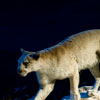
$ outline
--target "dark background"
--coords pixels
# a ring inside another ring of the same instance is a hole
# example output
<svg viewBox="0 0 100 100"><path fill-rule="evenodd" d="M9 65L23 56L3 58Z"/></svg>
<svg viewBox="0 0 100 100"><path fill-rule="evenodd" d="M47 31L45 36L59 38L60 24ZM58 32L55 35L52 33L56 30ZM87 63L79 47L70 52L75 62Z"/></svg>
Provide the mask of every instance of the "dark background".
<svg viewBox="0 0 100 100"><path fill-rule="evenodd" d="M39 0L32 0L34 1L26 0L16 0L8 1L2 0L4 1L0 1L0 98L3 100L15 100L14 97L15 98L21 98L16 100L25 100L35 95L39 87L35 73L33 73L29 74L26 78L22 78L18 75L16 71L17 67L17 61L18 59L21 55L20 48L23 48L30 51L35 51L43 49L51 46L56 44L68 36L69 36L78 32L90 29L99 29L100 27L100 1L94 0L63 0L57 1L45 0L47 1ZM49 97L47 100L59 100L64 96L69 94L69 82L68 80L64 80L62 81L57 81L56 84L54 91ZM87 85L92 85L94 81L94 79L91 75L88 70L86 71L81 72L81 81L80 86Z"/></svg>

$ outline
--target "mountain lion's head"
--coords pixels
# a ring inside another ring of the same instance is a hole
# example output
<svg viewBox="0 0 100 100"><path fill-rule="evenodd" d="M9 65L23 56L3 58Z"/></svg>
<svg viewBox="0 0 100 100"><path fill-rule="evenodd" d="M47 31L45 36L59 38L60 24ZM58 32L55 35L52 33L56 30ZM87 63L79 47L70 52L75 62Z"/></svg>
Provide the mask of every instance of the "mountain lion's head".
<svg viewBox="0 0 100 100"><path fill-rule="evenodd" d="M40 57L39 53L35 52L32 52L26 51L22 49L21 48L22 54L23 55L19 58L18 62L18 66L17 70L20 75L24 77L25 76L29 73L33 71L37 71L39 68L39 64L38 59L39 61L39 55Z"/></svg>

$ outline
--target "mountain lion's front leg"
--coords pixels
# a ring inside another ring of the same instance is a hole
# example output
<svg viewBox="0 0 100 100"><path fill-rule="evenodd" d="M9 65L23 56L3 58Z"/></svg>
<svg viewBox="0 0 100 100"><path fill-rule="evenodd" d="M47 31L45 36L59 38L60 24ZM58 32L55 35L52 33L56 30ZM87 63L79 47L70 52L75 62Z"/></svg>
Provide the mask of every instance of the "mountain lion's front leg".
<svg viewBox="0 0 100 100"><path fill-rule="evenodd" d="M74 75L70 77L70 85L71 93L74 97L74 100L80 100L80 94L78 89L79 81L79 75L78 70L75 74L74 72Z"/></svg>
<svg viewBox="0 0 100 100"><path fill-rule="evenodd" d="M53 83L51 84L46 85L43 89L40 89L35 99L36 100L45 100L46 98L50 93L53 89L54 88L54 84Z"/></svg>

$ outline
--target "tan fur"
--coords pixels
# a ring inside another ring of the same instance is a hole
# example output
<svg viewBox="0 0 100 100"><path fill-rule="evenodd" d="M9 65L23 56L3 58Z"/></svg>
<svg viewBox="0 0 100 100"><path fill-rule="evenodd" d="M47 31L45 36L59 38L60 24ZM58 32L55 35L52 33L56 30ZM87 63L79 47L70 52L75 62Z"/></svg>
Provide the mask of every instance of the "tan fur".
<svg viewBox="0 0 100 100"><path fill-rule="evenodd" d="M79 80L79 71L84 69L89 68L95 77L97 81L96 80L97 84L94 86L94 90L89 92L89 95L95 95L100 84L100 73L99 69L100 55L100 30L88 30L90 31L85 31L67 38L65 40L54 46L34 53L31 53L31 55L33 54L33 56L38 54L39 56L40 57L36 60L31 58L29 53L25 51L24 52L22 56L19 60L19 65L18 70L19 70L23 71L20 74L20 75L25 76L30 72L35 71L37 72L37 76L39 79L40 85L41 85L43 89L40 90L35 99L36 100L45 100L45 99L53 89L55 82L57 79L61 80L66 78L70 78L70 87L72 91L70 92L75 96L75 100L80 100L80 95L78 90ZM26 69L22 62L26 59L30 59L30 63Z"/></svg>

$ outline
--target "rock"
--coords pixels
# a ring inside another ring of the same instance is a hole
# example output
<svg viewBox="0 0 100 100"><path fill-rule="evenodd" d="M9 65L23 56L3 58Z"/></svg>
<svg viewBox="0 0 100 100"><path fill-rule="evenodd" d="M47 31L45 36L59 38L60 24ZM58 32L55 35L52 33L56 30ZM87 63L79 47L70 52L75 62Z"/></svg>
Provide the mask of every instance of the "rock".
<svg viewBox="0 0 100 100"><path fill-rule="evenodd" d="M93 87L91 86L83 86L85 87L80 87L79 90L81 96L81 100L100 100L100 91L99 89L95 96L90 96L92 97L88 96L88 91L92 90ZM63 100L74 100L74 97L70 95L71 96L67 96L62 99Z"/></svg>

